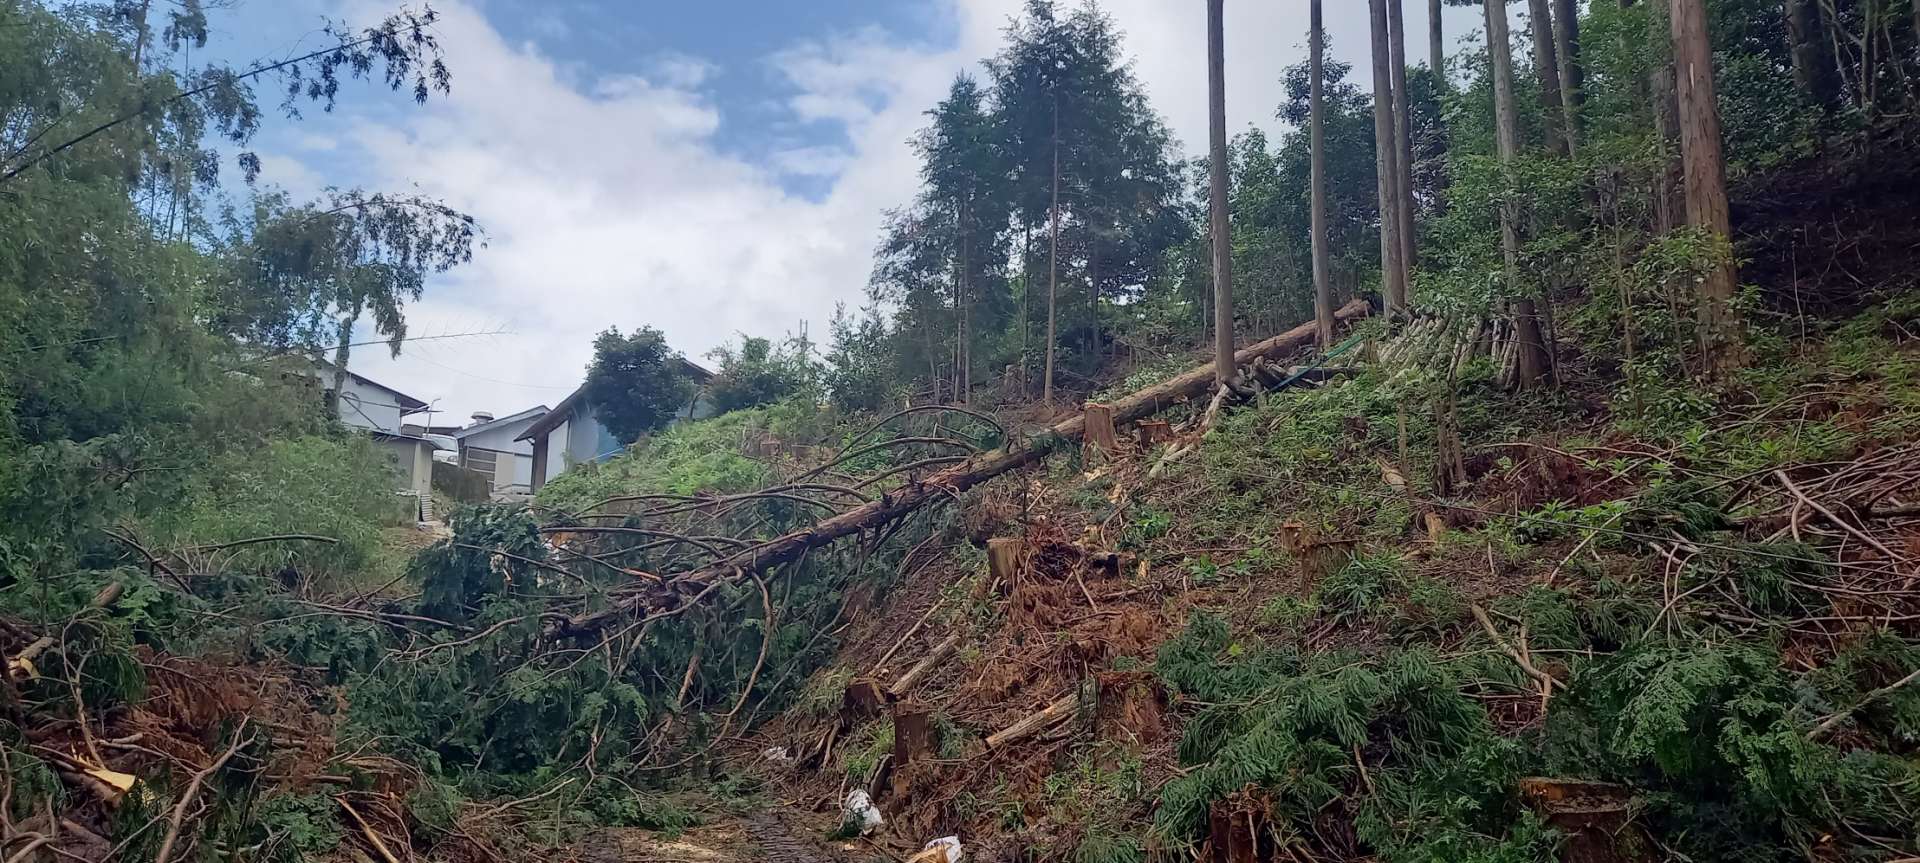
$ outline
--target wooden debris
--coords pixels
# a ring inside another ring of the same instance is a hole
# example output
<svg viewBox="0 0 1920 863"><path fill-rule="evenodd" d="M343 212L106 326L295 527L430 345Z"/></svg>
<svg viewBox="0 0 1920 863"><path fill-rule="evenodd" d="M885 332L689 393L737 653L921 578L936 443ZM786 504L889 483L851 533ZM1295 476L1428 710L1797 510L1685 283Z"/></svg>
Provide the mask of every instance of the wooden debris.
<svg viewBox="0 0 1920 863"><path fill-rule="evenodd" d="M1135 427L1136 441L1138 446L1144 449L1169 441L1173 438L1172 426L1169 422L1162 420L1143 420Z"/></svg>
<svg viewBox="0 0 1920 863"><path fill-rule="evenodd" d="M961 631L955 631L940 643L919 663L895 681L888 688L888 692L896 698L907 694L925 678L937 666L956 651L963 635Z"/></svg>
<svg viewBox="0 0 1920 863"><path fill-rule="evenodd" d="M985 741L989 749L1001 747L1049 727L1074 713L1079 704L1080 696L1077 686L1073 691L1057 699L1039 711L1022 718L1006 728L989 736Z"/></svg>

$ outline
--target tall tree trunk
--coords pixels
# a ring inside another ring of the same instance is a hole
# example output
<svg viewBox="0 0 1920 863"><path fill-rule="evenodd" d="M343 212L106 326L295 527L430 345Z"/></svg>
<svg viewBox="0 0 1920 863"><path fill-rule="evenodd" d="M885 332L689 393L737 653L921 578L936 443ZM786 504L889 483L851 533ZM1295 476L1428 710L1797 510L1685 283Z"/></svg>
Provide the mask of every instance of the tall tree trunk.
<svg viewBox="0 0 1920 863"><path fill-rule="evenodd" d="M1540 89L1543 113L1543 127L1548 148L1559 155L1572 155L1571 144L1565 133L1566 104L1562 93L1559 62L1553 34L1553 19L1549 0L1528 0L1530 29L1534 51L1534 69Z"/></svg>
<svg viewBox="0 0 1920 863"><path fill-rule="evenodd" d="M1032 322L1031 299L1033 275L1032 256L1032 232L1030 224L1023 224L1022 269L1020 307L1020 370L1021 392L1023 397L1030 397L1030 338Z"/></svg>
<svg viewBox="0 0 1920 863"><path fill-rule="evenodd" d="M1795 81L1805 99L1824 113L1832 110L1837 104L1838 88L1834 63L1830 53L1824 17L1818 5L1821 0L1785 0L1786 21Z"/></svg>
<svg viewBox="0 0 1920 863"><path fill-rule="evenodd" d="M1657 233L1665 234L1685 223L1685 206L1680 149L1679 110L1674 65L1671 51L1670 0L1651 0L1649 7L1649 44L1653 47L1655 60L1650 75L1654 128L1660 159L1658 171L1654 178L1653 207Z"/></svg>
<svg viewBox="0 0 1920 863"><path fill-rule="evenodd" d="M1372 60L1374 80L1374 109L1380 228L1382 283L1385 302L1389 310L1403 309L1406 302L1406 287L1403 277L1402 259L1404 247L1400 237L1398 181L1399 165L1394 105L1392 65L1389 27L1386 0L1369 0L1372 23Z"/></svg>
<svg viewBox="0 0 1920 863"><path fill-rule="evenodd" d="M1230 225L1228 208L1229 172L1225 110L1223 12L1224 0L1208 0L1207 12L1210 160L1210 222L1215 303L1215 377L1218 384L1225 385L1235 374Z"/></svg>
<svg viewBox="0 0 1920 863"><path fill-rule="evenodd" d="M1053 397L1054 371L1056 349L1058 252L1059 234L1059 193L1060 175L1059 108L1057 98L1053 107L1053 124L1051 198L1049 210L1049 271L1047 325L1045 345L1045 365L1042 401L1051 404Z"/></svg>
<svg viewBox="0 0 1920 863"><path fill-rule="evenodd" d="M1496 124L1496 151L1503 169L1503 192L1500 216L1503 268L1517 341L1516 384L1524 389L1536 386L1545 378L1546 356L1536 304L1521 284L1519 264L1519 208L1515 192L1516 178L1512 168L1519 152L1517 105L1514 91L1510 36L1504 0L1485 0L1489 54L1492 71Z"/></svg>
<svg viewBox="0 0 1920 863"><path fill-rule="evenodd" d="M969 205L963 203L960 210L962 231L960 241L961 277L958 284L958 344L956 394L959 404L968 404L971 387L971 299L972 277L970 255Z"/></svg>
<svg viewBox="0 0 1920 863"><path fill-rule="evenodd" d="M1559 75L1564 109L1565 129L1571 151L1578 148L1582 130L1582 116L1586 100L1584 67L1581 55L1579 13L1577 0L1554 0L1553 30L1559 62Z"/></svg>
<svg viewBox="0 0 1920 863"><path fill-rule="evenodd" d="M1732 236L1726 187L1721 123L1718 109L1711 47L1704 0L1671 0L1671 25L1681 126L1681 147L1685 169L1687 222L1729 242ZM1737 276L1731 255L1726 255L1698 284L1698 310L1702 350L1710 373L1718 375L1744 364L1740 319L1731 305Z"/></svg>
<svg viewBox="0 0 1920 863"><path fill-rule="evenodd" d="M1396 174L1397 212L1401 245L1401 277L1406 301L1410 303L1413 286L1411 272L1417 260L1417 240L1415 232L1415 209L1412 178L1413 156L1411 141L1411 109L1406 83L1406 56L1402 0L1388 0L1390 50L1392 57L1391 77L1394 90L1396 154L1398 170Z"/></svg>
<svg viewBox="0 0 1920 863"><path fill-rule="evenodd" d="M1322 0L1310 0L1310 81L1311 251L1318 339L1323 350L1332 349L1335 329L1331 280L1329 238L1327 234L1327 200L1324 76L1325 41Z"/></svg>
<svg viewBox="0 0 1920 863"><path fill-rule="evenodd" d="M1434 80L1437 93L1449 92L1450 84L1446 72L1444 27L1443 22L1444 0L1428 0L1430 67Z"/></svg>

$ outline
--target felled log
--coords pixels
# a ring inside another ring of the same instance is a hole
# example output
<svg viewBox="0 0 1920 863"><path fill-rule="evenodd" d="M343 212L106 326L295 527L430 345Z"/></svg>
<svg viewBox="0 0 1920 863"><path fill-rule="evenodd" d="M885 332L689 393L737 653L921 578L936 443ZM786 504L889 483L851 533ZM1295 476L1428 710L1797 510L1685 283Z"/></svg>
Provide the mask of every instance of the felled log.
<svg viewBox="0 0 1920 863"><path fill-rule="evenodd" d="M921 661L895 681L887 690L896 698L908 693L916 686L940 663L956 651L963 634L956 630L940 643Z"/></svg>
<svg viewBox="0 0 1920 863"><path fill-rule="evenodd" d="M1073 691L1057 699L1039 711L1022 718L1006 728L989 736L985 741L988 748L998 748L1050 727L1075 712L1079 704L1080 695L1077 687Z"/></svg>
<svg viewBox="0 0 1920 863"><path fill-rule="evenodd" d="M1086 417L1076 415L1049 428L1033 442L1010 442L1006 447L981 454L887 493L872 501L783 536L721 558L707 566L665 579L663 587L643 586L603 610L574 617L556 624L557 635L580 635L596 632L633 614L663 605L676 606L707 584L721 579L740 578L795 559L808 550L891 522L934 500L945 500L1003 474L1039 462L1061 444L1085 438ZM1110 403L1115 426L1137 421L1172 406L1211 394L1215 390L1214 369L1210 362ZM1311 321L1238 351L1235 362L1245 365L1260 357L1281 358L1315 342L1318 326ZM1337 320L1348 321L1368 315L1371 306L1358 298L1335 312Z"/></svg>

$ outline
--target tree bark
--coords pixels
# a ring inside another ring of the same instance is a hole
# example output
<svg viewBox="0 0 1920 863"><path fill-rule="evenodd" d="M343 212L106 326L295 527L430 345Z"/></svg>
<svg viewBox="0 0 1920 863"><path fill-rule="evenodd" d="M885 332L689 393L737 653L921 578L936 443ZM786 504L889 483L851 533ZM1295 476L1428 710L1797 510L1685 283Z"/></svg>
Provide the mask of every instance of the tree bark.
<svg viewBox="0 0 1920 863"><path fill-rule="evenodd" d="M1318 339L1323 350L1332 349L1335 329L1327 216L1327 198L1324 75L1325 41L1322 0L1310 0L1310 74L1311 251Z"/></svg>
<svg viewBox="0 0 1920 863"><path fill-rule="evenodd" d="M1554 23L1549 0L1528 0L1530 29L1535 61L1533 65L1540 90L1543 112L1543 127L1548 148L1560 156L1570 156L1573 151L1565 129L1566 104L1562 90L1560 66L1553 34Z"/></svg>
<svg viewBox="0 0 1920 863"><path fill-rule="evenodd" d="M1681 148L1685 170L1686 208L1689 223L1725 241L1731 242L1730 214L1726 190L1722 135L1704 0L1671 0L1671 13L1677 89L1680 113ZM1731 302L1735 292L1737 275L1731 254L1724 255L1698 284L1698 315L1702 350L1710 373L1719 375L1743 364L1741 324Z"/></svg>
<svg viewBox="0 0 1920 863"><path fill-rule="evenodd" d="M1216 382L1224 386L1235 374L1230 225L1228 207L1229 173L1225 112L1223 0L1208 0L1208 51L1210 164L1210 222L1215 303L1214 364Z"/></svg>
<svg viewBox="0 0 1920 863"><path fill-rule="evenodd" d="M1444 93L1450 91L1450 82L1447 77L1445 58L1445 39L1443 19L1444 0L1428 0L1429 30L1430 69L1433 75L1437 93Z"/></svg>
<svg viewBox="0 0 1920 863"><path fill-rule="evenodd" d="M1399 165L1391 66L1389 26L1385 0L1369 0L1372 23L1372 53L1377 177L1379 208L1382 284L1386 308L1391 312L1405 308L1406 286L1403 279L1402 258L1404 246L1399 236L1400 231L1398 183Z"/></svg>
<svg viewBox="0 0 1920 863"><path fill-rule="evenodd" d="M1579 11L1577 0L1554 0L1553 30L1559 62L1560 81L1564 110L1565 131L1571 152L1578 149L1582 131L1582 116L1585 104L1585 74L1581 57Z"/></svg>
<svg viewBox="0 0 1920 863"><path fill-rule="evenodd" d="M1078 414L1045 430L1036 440L1013 443L895 489L877 499L759 545L722 558L702 568L677 574L659 583L647 583L605 609L556 623L554 633L567 637L595 632L629 615L672 602L676 607L717 579L737 578L796 559L808 550L894 521L935 500L945 501L999 475L1039 462L1061 443L1083 439L1086 419ZM1214 367L1209 363L1110 403L1116 426L1138 421L1175 404L1191 402L1215 390ZM1238 351L1235 365L1251 364L1255 359L1279 360L1313 342L1318 328L1312 321ZM1336 318L1345 321L1366 316L1371 311L1367 301L1356 299L1337 311Z"/></svg>
<svg viewBox="0 0 1920 863"><path fill-rule="evenodd" d="M1413 288L1411 272L1417 260L1417 239L1415 231L1415 209L1412 174L1413 160L1410 124L1411 111L1406 82L1406 56L1403 11L1403 0L1388 0L1390 50L1392 57L1391 77L1394 91L1396 154L1398 170L1396 174L1397 212L1401 245L1401 278L1404 289L1404 301L1410 302Z"/></svg>
<svg viewBox="0 0 1920 863"><path fill-rule="evenodd" d="M1053 107L1053 124L1051 198L1049 209L1049 272L1047 326L1045 350L1045 365L1042 401L1050 405L1053 399L1054 372L1056 348L1058 251L1059 235L1059 194L1060 174L1059 107L1057 99Z"/></svg>
<svg viewBox="0 0 1920 863"><path fill-rule="evenodd" d="M1503 169L1503 190L1500 218L1504 273L1517 342L1516 385L1524 389L1536 386L1545 378L1546 356L1536 304L1525 292L1519 274L1519 212L1513 164L1519 153L1517 106L1514 90L1510 35L1504 0L1488 0L1483 4L1486 11L1489 54L1492 71L1496 121L1496 150Z"/></svg>
<svg viewBox="0 0 1920 863"><path fill-rule="evenodd" d="M1835 77L1836 72L1830 52L1824 17L1818 6L1819 0L1785 0L1786 18L1795 81L1804 99L1824 112L1832 110L1838 100L1838 87Z"/></svg>
<svg viewBox="0 0 1920 863"><path fill-rule="evenodd" d="M1649 44L1654 47L1656 60L1650 73L1654 127L1660 154L1660 168L1654 179L1653 204L1657 233L1666 234L1685 223L1685 207L1680 150L1679 112L1675 74L1671 51L1670 20L1670 0L1651 0L1649 7Z"/></svg>

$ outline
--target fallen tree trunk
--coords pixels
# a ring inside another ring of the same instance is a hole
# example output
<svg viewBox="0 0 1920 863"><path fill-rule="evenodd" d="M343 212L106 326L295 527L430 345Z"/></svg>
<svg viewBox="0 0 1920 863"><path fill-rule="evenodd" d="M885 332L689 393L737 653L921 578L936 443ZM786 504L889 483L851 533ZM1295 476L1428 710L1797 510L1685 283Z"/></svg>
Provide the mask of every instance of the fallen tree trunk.
<svg viewBox="0 0 1920 863"><path fill-rule="evenodd" d="M1050 703L1044 708L1017 721L1006 728L986 738L986 746L990 749L998 748L1050 727L1073 713L1080 704L1080 692L1076 689Z"/></svg>
<svg viewBox="0 0 1920 863"><path fill-rule="evenodd" d="M908 693L938 665L957 650L963 634L961 631L956 630L940 643L922 660L888 687L887 691L897 698Z"/></svg>
<svg viewBox="0 0 1920 863"><path fill-rule="evenodd" d="M879 498L802 529L728 555L707 566L667 579L663 597L660 585L647 585L608 608L560 622L556 633L564 636L594 633L623 618L658 606L662 614L680 606L688 593L718 579L739 577L796 559L807 550L895 521L933 500L947 499L1003 474L1038 462L1062 444L1083 439L1087 427L1084 415L1074 415L1029 441L1014 441L882 494ZM1209 363L1109 403L1115 427L1143 419L1174 405L1211 394L1215 390L1214 367ZM1279 359L1315 342L1318 325L1309 322L1240 350L1234 359L1243 366L1257 359ZM1348 321L1368 315L1371 306L1358 298L1335 312L1337 320Z"/></svg>

